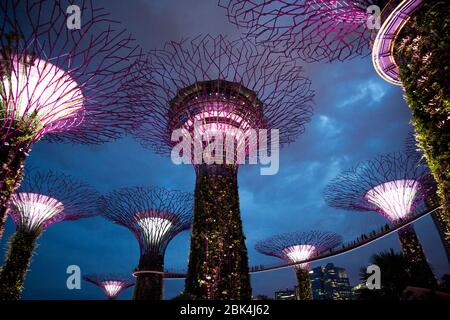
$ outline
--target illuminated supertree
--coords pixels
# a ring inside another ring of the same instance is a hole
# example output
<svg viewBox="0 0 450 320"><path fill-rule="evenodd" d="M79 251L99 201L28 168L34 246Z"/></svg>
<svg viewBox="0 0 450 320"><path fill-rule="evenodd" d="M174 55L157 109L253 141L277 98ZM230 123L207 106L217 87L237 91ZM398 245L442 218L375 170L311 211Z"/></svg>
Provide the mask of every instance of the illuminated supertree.
<svg viewBox="0 0 450 320"><path fill-rule="evenodd" d="M116 274L92 274L83 276L84 280L93 284L101 288L108 300L115 300L118 295L124 290L134 285L135 284L135 280L132 276L128 275Z"/></svg>
<svg viewBox="0 0 450 320"><path fill-rule="evenodd" d="M24 279L31 261L37 240L44 230L54 223L64 220L76 220L93 216L97 214L96 205L99 195L96 191L89 186L66 175L58 174L48 171L35 171L28 175L18 190L14 193L10 203L9 213L16 226L16 231L11 237L5 262L0 271L0 300L14 300L19 299L23 286Z"/></svg>
<svg viewBox="0 0 450 320"><path fill-rule="evenodd" d="M387 0L275 0L219 0L219 6L226 8L229 21L241 27L246 35L254 39L259 43L263 43L273 51L281 51L309 62L324 61L344 61L361 55L366 56L370 51L371 39L377 31L369 27L376 21L370 18L373 12L366 9L372 5L378 5L383 7Z"/></svg>
<svg viewBox="0 0 450 320"><path fill-rule="evenodd" d="M91 0L74 1L70 0L4 0L0 6L0 238L3 231L3 226L9 201L15 189L19 186L22 179L24 163L34 143L45 137L49 141L61 141L91 144L105 142L117 137L126 129L132 126L134 114L122 85L131 74L130 67L139 56L134 40L100 8L96 8ZM77 18L81 19L78 26Z"/></svg>
<svg viewBox="0 0 450 320"><path fill-rule="evenodd" d="M372 160L364 162L356 167L341 174L331 181L325 190L325 200L329 206L346 210L365 211L374 211L384 216L393 224L405 220L414 215L422 203L427 194L429 179L427 168L417 164L416 159L400 154L389 154L380 156ZM399 237L403 254L407 257L417 272L416 275L420 285L429 286L435 285L436 280L423 252L413 226L410 224L398 230Z"/></svg>
<svg viewBox="0 0 450 320"><path fill-rule="evenodd" d="M169 242L179 233L190 228L192 220L192 194L175 191L170 191L160 188L149 188L135 187L133 188L125 188L117 190L100 199L99 210L110 221L128 228L134 235L140 244L140 257L139 264L133 274L137 277L134 294L134 300L161 300L163 293L164 255Z"/></svg>
<svg viewBox="0 0 450 320"><path fill-rule="evenodd" d="M220 0L219 5L227 8L230 21L244 28L249 35L264 43L273 51L282 51L299 57L307 61L333 60L344 60L360 55L372 52L372 61L377 72L382 78L391 83L403 86L406 101L412 110L412 123L415 129L418 143L437 183L437 192L440 198L446 228L450 228L450 110L448 102L450 97L448 58L450 54L450 2L446 0L290 0Z"/></svg>
<svg viewBox="0 0 450 320"><path fill-rule="evenodd" d="M173 148L172 159L180 154L184 163L193 163L196 174L194 217L188 273L186 281L186 291L193 299L250 299L251 293L247 252L240 214L237 178L238 166L246 161L255 161L259 133L259 156L266 154L266 141L271 140L272 155L278 152L278 144L290 143L302 132L312 113L310 105L313 95L310 89L310 81L304 77L301 67L284 57L271 54L261 47L257 47L245 40L231 41L222 36L214 37L207 35L187 41L167 43L163 49L150 52L147 63L140 67L142 75L135 83L129 83L132 92L141 98L146 92L147 98L134 103L147 109L147 119L142 127L136 131L136 136L146 146L161 154L170 155ZM180 139L185 148L180 151Z"/></svg>
<svg viewBox="0 0 450 320"><path fill-rule="evenodd" d="M450 264L450 221L444 210L438 209L431 214L434 223L438 231L442 243L446 253L447 259ZM423 152L417 145L417 141L414 134L411 132L408 136L405 142L405 153L414 159L417 159L418 165L427 166L424 156ZM428 175L427 192L424 200L427 206L431 208L434 207L439 206L439 199L437 195L437 185L430 171L429 170Z"/></svg>
<svg viewBox="0 0 450 320"><path fill-rule="evenodd" d="M301 262L312 258L338 246L342 243L342 236L331 232L317 231L310 231L306 232L295 232L274 236L266 240L258 242L255 247L257 251L263 254L273 256L284 260L289 263ZM298 285L296 295L298 300L312 300L311 283L309 273L310 263L302 263L294 266L296 272Z"/></svg>

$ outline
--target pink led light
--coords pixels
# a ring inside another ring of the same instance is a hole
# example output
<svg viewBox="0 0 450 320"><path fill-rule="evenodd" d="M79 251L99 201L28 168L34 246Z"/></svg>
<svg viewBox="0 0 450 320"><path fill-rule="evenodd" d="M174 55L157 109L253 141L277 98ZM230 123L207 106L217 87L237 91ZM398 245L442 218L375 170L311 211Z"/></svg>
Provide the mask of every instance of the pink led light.
<svg viewBox="0 0 450 320"><path fill-rule="evenodd" d="M81 122L82 118L79 112L83 110L84 97L77 83L65 72L49 62L37 58L31 59L31 57L21 57L12 55L9 58L8 64L10 68L10 72L1 79L1 92L5 99L6 111L11 118L26 121L35 119L30 119L31 114L36 117L36 123L39 129L45 127L44 131L48 132L55 128L65 125L69 122L72 126Z"/></svg>
<svg viewBox="0 0 450 320"><path fill-rule="evenodd" d="M306 244L301 244L303 245L296 245L285 248L282 252L286 255L290 262L298 262L303 261L310 258L316 253L316 249L315 246ZM295 266L296 268L307 269L309 268L309 263L305 263L303 264L297 265Z"/></svg>
<svg viewBox="0 0 450 320"><path fill-rule="evenodd" d="M108 298L112 299L116 297L122 290L125 286L125 283L124 283L120 281L114 281L110 280L112 281L105 281L100 283L100 285L104 291Z"/></svg>
<svg viewBox="0 0 450 320"><path fill-rule="evenodd" d="M420 186L418 181L410 179L403 180L395 180L381 184L368 191L365 196L368 201L378 207L387 218L392 222L397 221L395 220L406 218L414 209L417 204L417 202L421 200L418 193Z"/></svg>
<svg viewBox="0 0 450 320"><path fill-rule="evenodd" d="M309 13L321 14L335 20L339 23L356 24L362 24L366 23L369 15L355 4L353 1L341 0L311 0L305 2L305 6L309 6Z"/></svg>
<svg viewBox="0 0 450 320"><path fill-rule="evenodd" d="M16 225L19 227L25 228L30 231L44 228L55 222L62 220L63 218L64 205L57 200L44 195L33 193L15 193L12 198L12 207L10 211L10 214Z"/></svg>

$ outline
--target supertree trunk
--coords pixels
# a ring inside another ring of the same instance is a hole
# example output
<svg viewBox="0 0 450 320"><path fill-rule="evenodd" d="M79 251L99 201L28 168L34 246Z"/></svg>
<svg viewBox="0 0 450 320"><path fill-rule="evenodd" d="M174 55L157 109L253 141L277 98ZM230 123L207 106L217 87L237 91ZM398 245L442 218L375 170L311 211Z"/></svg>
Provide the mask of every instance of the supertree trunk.
<svg viewBox="0 0 450 320"><path fill-rule="evenodd" d="M133 296L133 300L162 300L163 296L163 275L155 273L139 273L138 272ZM160 255L156 256L152 255L148 255L146 256L141 256L138 268L139 271L159 271L163 272L164 268L164 257Z"/></svg>
<svg viewBox="0 0 450 320"><path fill-rule="evenodd" d="M297 280L296 299L299 300L312 300L311 281L309 277L308 269L304 269L300 268L296 271Z"/></svg>
<svg viewBox="0 0 450 320"><path fill-rule="evenodd" d="M198 167L195 191L194 218L190 249L190 255L188 273L186 281L186 291L193 299L210 300L220 300L251 299L251 289L249 273L247 252L240 214L237 178L237 171L235 167L230 165L202 165Z"/></svg>
<svg viewBox="0 0 450 320"><path fill-rule="evenodd" d="M450 54L450 33L448 29L450 24L450 3L446 1L424 2L422 7L410 20L400 34L396 51L396 59L399 63L400 75L405 91L405 97L412 111L412 122L415 128L419 145L423 149L425 157L437 184L438 193L442 207L439 214L440 223L445 226L444 241L446 245L450 243L450 190L450 70L448 66L448 58Z"/></svg>
<svg viewBox="0 0 450 320"><path fill-rule="evenodd" d="M401 244L401 248L403 253L411 264L411 271L415 282L414 285L416 285L428 288L436 286L436 280L432 270L426 259L424 254L423 249L419 241L415 231L412 225L409 225L398 230L399 239Z"/></svg>
<svg viewBox="0 0 450 320"><path fill-rule="evenodd" d="M8 207L13 193L19 187L23 177L24 161L25 163L26 156L28 149L27 137L19 134L14 133L12 137L10 137L4 141L0 141L0 240L2 237L5 223L7 216Z"/></svg>
<svg viewBox="0 0 450 320"><path fill-rule="evenodd" d="M36 246L36 241L37 237L35 233L17 231L12 237L10 241L8 254L7 255L6 260L0 272L0 300L19 300L21 296L25 276L32 258L33 252Z"/></svg>

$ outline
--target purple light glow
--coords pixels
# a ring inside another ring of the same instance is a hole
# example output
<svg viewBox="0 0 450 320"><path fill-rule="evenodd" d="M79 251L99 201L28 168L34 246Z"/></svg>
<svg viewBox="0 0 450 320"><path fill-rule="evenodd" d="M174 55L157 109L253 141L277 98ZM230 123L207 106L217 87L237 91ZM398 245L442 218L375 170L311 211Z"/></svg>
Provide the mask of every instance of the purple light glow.
<svg viewBox="0 0 450 320"><path fill-rule="evenodd" d="M45 228L49 225L64 219L63 210L64 212L64 205L57 200L41 194L33 193L17 193L12 196L10 214L15 224L29 231Z"/></svg>
<svg viewBox="0 0 450 320"><path fill-rule="evenodd" d="M306 260L312 257L316 254L316 251L315 246L311 245L304 244L302 245L297 245L285 248L285 249L281 251L287 256L291 263L292 262L298 262ZM304 263L295 266L296 268L305 269L309 269L310 263Z"/></svg>
<svg viewBox="0 0 450 320"><path fill-rule="evenodd" d="M6 108L6 112L10 118L22 121L29 122L36 125L39 135L43 135L63 126L70 126L77 125L82 119L82 114L84 97L76 82L65 72L49 62L30 57L22 57L11 55L9 63L9 75L2 78L0 84L2 95ZM29 119L32 115L37 118Z"/></svg>
<svg viewBox="0 0 450 320"><path fill-rule="evenodd" d="M387 81L393 84L400 85L402 84L400 78L398 65L395 61L394 52L394 47L397 36L403 27L409 20L412 13L414 13L422 4L423 0L404 0L395 8L385 20L374 41L372 53L372 59L375 69L380 76Z"/></svg>
<svg viewBox="0 0 450 320"><path fill-rule="evenodd" d="M371 13L367 13L367 8L374 3L370 0L263 0L259 1L251 0L219 0L219 6L226 8L228 17L231 22L243 28L246 35L255 39L257 43L261 43L273 52L282 52L302 59L309 62L322 61L342 61L369 53L370 47L372 30L368 28L368 23Z"/></svg>
<svg viewBox="0 0 450 320"><path fill-rule="evenodd" d="M106 295L109 299L113 299L116 298L119 293L125 288L127 284L123 282L110 280L111 281L105 281L100 283L99 285L103 290Z"/></svg>
<svg viewBox="0 0 450 320"><path fill-rule="evenodd" d="M334 248L342 243L342 236L335 233L323 231L314 231L304 232L300 231L277 235L257 243L255 249L259 252L266 255L277 257L284 260L289 263L296 262L302 262L320 254L326 251ZM309 268L309 263L300 263L294 266L294 269L305 269Z"/></svg>
<svg viewBox="0 0 450 320"><path fill-rule="evenodd" d="M377 186L367 192L365 198L371 203L377 206L383 214L392 222L405 218L413 212L418 204L423 198L419 192L420 184L418 181L410 179L403 180L396 180L384 183Z"/></svg>

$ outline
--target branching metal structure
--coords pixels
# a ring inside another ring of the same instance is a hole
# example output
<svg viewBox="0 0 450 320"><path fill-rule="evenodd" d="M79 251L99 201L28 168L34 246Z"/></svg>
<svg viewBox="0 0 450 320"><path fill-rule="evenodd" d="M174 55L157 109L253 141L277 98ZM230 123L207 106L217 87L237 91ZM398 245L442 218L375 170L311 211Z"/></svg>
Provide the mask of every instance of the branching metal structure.
<svg viewBox="0 0 450 320"><path fill-rule="evenodd" d="M193 199L192 194L175 191L169 191L162 188L149 188L136 187L120 189L112 192L106 196L101 198L99 202L99 210L108 220L128 228L134 235L140 244L140 257L139 264L134 273L137 278L134 294L134 300L158 300L162 299L164 260L165 251L170 241L179 233L190 228L192 220Z"/></svg>
<svg viewBox="0 0 450 320"><path fill-rule="evenodd" d="M308 232L295 232L274 236L266 240L258 242L255 247L257 251L263 254L273 256L282 259L289 263L299 262L299 264L294 266L296 271L298 284L297 297L300 300L312 300L311 284L309 276L309 263L300 263L324 252L332 249L342 244L342 236L331 232L319 231L310 231Z"/></svg>
<svg viewBox="0 0 450 320"><path fill-rule="evenodd" d="M304 75L301 67L283 56L271 54L264 48L256 46L243 39L232 41L223 36L206 35L189 40L167 43L163 49L150 52L146 61L139 68L141 75L135 82L129 82L130 92L136 92L137 99L134 104L141 106L146 114L144 124L135 132L137 137L144 145L163 155L169 155L181 140L195 142L181 152L185 163L193 163L197 176L195 194L194 220L188 276L186 282L186 290L194 299L250 299L251 291L248 270L247 252L240 214L237 181L237 170L239 165L250 159L254 159L257 143L255 131L262 129L278 129L280 145L291 142L304 130L304 126L310 119L313 93L310 88L310 82ZM227 146L223 153L218 149L209 150L211 141L225 141ZM176 141L172 141L171 136L178 128L183 130ZM260 142L258 147L263 151L265 145ZM272 143L272 150L278 147L277 143ZM268 131L268 140L272 137L272 131ZM190 155L184 152L195 149ZM199 144L201 152L195 150ZM226 143L230 137L232 144Z"/></svg>
<svg viewBox="0 0 450 320"><path fill-rule="evenodd" d="M384 6L387 1L383 0L267 0L260 1L256 0L219 0L219 6L226 8L229 21L242 28L246 35L267 46L273 51L280 51L300 58L308 62L324 61L342 61L369 54L371 41L377 30L368 27L376 21L371 18L373 12L366 9L372 5Z"/></svg>
<svg viewBox="0 0 450 320"><path fill-rule="evenodd" d="M92 0L73 1L69 0L56 1L50 0L7 0L0 3L0 236L1 238L7 205L14 190L20 185L24 163L33 144L44 137L49 141L61 141L91 144L104 142L118 137L127 129L134 125L135 114L123 86L124 82L131 76L131 66L140 55L136 45L130 35L102 9L95 6ZM70 5L75 5L82 18L78 29L70 26L76 25L76 9Z"/></svg>
<svg viewBox="0 0 450 320"><path fill-rule="evenodd" d="M16 231L10 240L9 249L5 262L0 272L0 300L12 300L19 299L23 286L23 282L33 254L37 239L46 228L55 223L64 220L76 220L93 216L98 214L96 205L99 195L93 188L67 175L54 173L50 171L32 171L12 197L9 213L16 226Z"/></svg>
<svg viewBox="0 0 450 320"><path fill-rule="evenodd" d="M372 160L366 161L334 178L326 188L324 194L327 204L332 207L348 210L363 211L375 211L382 215L394 224L411 216L421 204L426 196L429 189L429 172L426 167L417 163L417 158L398 153L379 156ZM413 265L417 267L424 280L423 285L433 285L436 281L424 254L423 250L412 225L403 228L398 231L403 253L407 256Z"/></svg>
<svg viewBox="0 0 450 320"><path fill-rule="evenodd" d="M108 300L115 300L120 293L124 290L134 285L135 284L135 280L132 276L128 275L120 274L91 274L83 276L84 280L93 284L101 288Z"/></svg>

